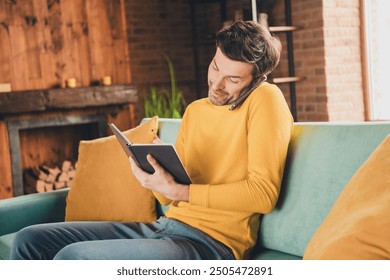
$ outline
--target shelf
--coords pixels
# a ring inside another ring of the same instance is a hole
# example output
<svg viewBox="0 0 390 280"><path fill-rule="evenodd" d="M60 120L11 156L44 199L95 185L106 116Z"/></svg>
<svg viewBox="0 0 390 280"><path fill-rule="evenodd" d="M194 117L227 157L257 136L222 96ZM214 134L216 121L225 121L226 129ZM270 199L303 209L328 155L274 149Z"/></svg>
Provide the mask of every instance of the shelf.
<svg viewBox="0 0 390 280"><path fill-rule="evenodd" d="M284 0L284 6L285 18L284 25L272 26L267 27L271 33L285 32L285 36L283 38L286 44L286 61L288 69L288 72L286 73L287 77L276 77L271 79L272 83L279 84L284 83L288 84L289 90L290 102L290 106L291 112L295 121L297 121L296 90L295 83L301 80L301 78L296 76L295 72L294 57L294 48L293 41L294 31L301 29L303 27L298 27L293 25L292 21L291 0ZM252 14L260 12L256 9L256 5L252 5ZM256 3L257 1L252 0L251 3Z"/></svg>
<svg viewBox="0 0 390 280"><path fill-rule="evenodd" d="M87 87L65 88L39 90L6 92L0 94L0 115L9 114L33 112L57 109L69 109L115 105L126 104L138 102L136 85L129 85L95 86Z"/></svg>
<svg viewBox="0 0 390 280"><path fill-rule="evenodd" d="M299 77L279 77L281 78L276 78L272 79L272 82L276 84L284 83L288 83L297 82L303 79Z"/></svg>
<svg viewBox="0 0 390 280"><path fill-rule="evenodd" d="M271 32L285 32L298 30L299 28L295 26L270 26L269 29Z"/></svg>

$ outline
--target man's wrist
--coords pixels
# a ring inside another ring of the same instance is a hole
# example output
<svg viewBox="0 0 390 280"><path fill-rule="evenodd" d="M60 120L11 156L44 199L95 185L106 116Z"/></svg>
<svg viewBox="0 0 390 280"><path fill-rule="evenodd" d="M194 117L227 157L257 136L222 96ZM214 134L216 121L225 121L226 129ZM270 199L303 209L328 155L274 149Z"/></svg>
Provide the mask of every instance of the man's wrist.
<svg viewBox="0 0 390 280"><path fill-rule="evenodd" d="M177 199L174 200L179 201L189 202L189 192L190 186L188 185L178 185L178 188Z"/></svg>

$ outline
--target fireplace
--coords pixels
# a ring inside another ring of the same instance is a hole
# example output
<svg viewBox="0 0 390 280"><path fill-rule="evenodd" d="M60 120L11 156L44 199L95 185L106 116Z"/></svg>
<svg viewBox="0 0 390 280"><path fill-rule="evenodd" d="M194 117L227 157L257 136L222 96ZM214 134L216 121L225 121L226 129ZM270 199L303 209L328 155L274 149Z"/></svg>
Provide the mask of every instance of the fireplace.
<svg viewBox="0 0 390 280"><path fill-rule="evenodd" d="M106 135L106 129L107 121L105 115L81 115L79 116L67 116L52 118L48 118L25 120L13 120L7 121L11 159L11 163L13 187L13 192L14 196L24 195L23 176L23 170L33 167L27 162L28 160L23 160L22 153L30 154L26 158L30 157L32 162L41 161L40 164L53 165L59 166L61 161L71 158L74 162L78 144L69 142L91 139L101 137ZM40 155L39 153L34 156L34 150L39 148L38 146L40 141L34 141L35 147L30 145L28 134L38 136L38 139L44 137L55 139L58 135L71 137L70 141L62 141L52 145L48 145L51 141L44 141L48 147L44 147L48 156L39 159ZM73 128L70 126L79 126L84 124L89 124L96 128L87 130L89 135L74 138L77 133L72 133L68 130L61 130L61 128ZM25 145L22 145L20 136L24 136ZM59 157L56 161L55 157L49 155L53 153ZM60 146L66 145L66 149L65 148ZM65 150L70 150L70 152L66 152ZM33 159L38 157L38 160ZM28 145L31 149L27 148Z"/></svg>
<svg viewBox="0 0 390 280"><path fill-rule="evenodd" d="M89 140L108 135L107 122L113 122L119 125L122 130L128 129L136 125L138 121L135 116L137 99L135 87L131 85L126 86L92 87L69 89L56 89L44 91L14 92L0 94L0 199L25 194L23 179L23 172L38 165L59 165L63 162L68 160L74 163L77 161L78 144L80 140Z"/></svg>

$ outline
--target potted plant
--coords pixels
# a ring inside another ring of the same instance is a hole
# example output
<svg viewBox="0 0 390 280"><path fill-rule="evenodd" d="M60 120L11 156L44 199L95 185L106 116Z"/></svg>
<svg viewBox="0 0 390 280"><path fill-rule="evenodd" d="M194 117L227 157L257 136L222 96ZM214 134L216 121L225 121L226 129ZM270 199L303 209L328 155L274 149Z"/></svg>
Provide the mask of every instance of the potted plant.
<svg viewBox="0 0 390 280"><path fill-rule="evenodd" d="M145 117L152 117L157 115L162 118L181 118L186 105L183 95L182 91L177 89L175 75L173 65L169 57L165 55L165 58L167 62L169 71L171 87L170 91L164 88L159 88L152 86L150 90L150 93L144 96L144 109Z"/></svg>

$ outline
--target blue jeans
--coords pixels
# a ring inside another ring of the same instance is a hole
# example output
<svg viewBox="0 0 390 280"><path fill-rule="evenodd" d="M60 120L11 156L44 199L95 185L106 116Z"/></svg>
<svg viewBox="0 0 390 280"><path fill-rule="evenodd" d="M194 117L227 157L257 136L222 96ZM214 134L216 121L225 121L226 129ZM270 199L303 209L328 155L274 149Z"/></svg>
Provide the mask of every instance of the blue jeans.
<svg viewBox="0 0 390 280"><path fill-rule="evenodd" d="M149 224L139 223L99 222L69 222L35 225L27 227L18 232L14 240L11 252L11 259L58 259L75 260L86 259L101 260L105 259L116 260L162 260L191 259L195 260L208 259L235 259L231 249L202 232L176 220L167 218L162 218Z"/></svg>

